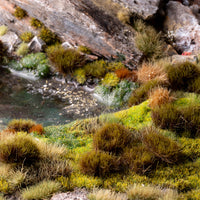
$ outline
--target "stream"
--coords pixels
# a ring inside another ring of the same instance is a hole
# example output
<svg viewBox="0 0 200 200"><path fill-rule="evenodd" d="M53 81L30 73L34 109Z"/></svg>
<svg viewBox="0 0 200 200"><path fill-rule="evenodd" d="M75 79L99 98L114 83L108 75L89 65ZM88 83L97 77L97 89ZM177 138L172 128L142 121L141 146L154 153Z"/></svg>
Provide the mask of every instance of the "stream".
<svg viewBox="0 0 200 200"><path fill-rule="evenodd" d="M12 73L6 68L0 67L0 129L5 128L9 121L13 119L17 119L22 118L35 120L38 123L40 123L44 126L64 124L68 123L76 119L79 119L87 117L91 117L99 115L103 112L105 108L100 104L94 98L91 93L86 91L81 88L78 88L73 85L67 84L62 80L58 80L58 78L52 78L47 80L33 79L30 74L30 78L24 78L19 74Z"/></svg>

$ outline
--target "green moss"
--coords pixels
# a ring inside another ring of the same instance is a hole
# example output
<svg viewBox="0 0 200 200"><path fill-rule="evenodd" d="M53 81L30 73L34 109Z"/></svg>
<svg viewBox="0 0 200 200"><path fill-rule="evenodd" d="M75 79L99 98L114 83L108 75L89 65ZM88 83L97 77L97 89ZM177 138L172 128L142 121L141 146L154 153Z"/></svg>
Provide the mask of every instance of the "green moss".
<svg viewBox="0 0 200 200"><path fill-rule="evenodd" d="M34 36L32 32L25 32L20 35L21 40L27 43L31 41L31 40Z"/></svg>
<svg viewBox="0 0 200 200"><path fill-rule="evenodd" d="M18 48L16 52L17 55L20 56L24 56L28 54L29 50L28 44L26 43L21 43Z"/></svg>
<svg viewBox="0 0 200 200"><path fill-rule="evenodd" d="M27 12L20 7L18 5L15 10L14 15L15 17L21 20L22 19L26 17L27 16L28 16Z"/></svg>
<svg viewBox="0 0 200 200"><path fill-rule="evenodd" d="M78 83L83 84L86 80L86 73L84 69L78 69L74 71L74 75Z"/></svg>
<svg viewBox="0 0 200 200"><path fill-rule="evenodd" d="M102 85L103 85L107 87L112 87L116 86L119 82L120 80L115 73L107 73L103 80L102 81Z"/></svg>
<svg viewBox="0 0 200 200"><path fill-rule="evenodd" d="M51 30L46 27L43 26L40 31L39 36L47 45L52 45L56 43L59 43L60 41L57 35L51 31Z"/></svg>
<svg viewBox="0 0 200 200"><path fill-rule="evenodd" d="M6 34L8 30L8 27L4 25L0 26L0 36L2 36Z"/></svg>
<svg viewBox="0 0 200 200"><path fill-rule="evenodd" d="M31 18L31 22L30 22L32 27L34 27L36 29L42 28L43 27L43 23L37 19L35 18Z"/></svg>
<svg viewBox="0 0 200 200"><path fill-rule="evenodd" d="M88 47L84 46L80 46L78 47L78 51L79 51L86 54L91 54L92 52Z"/></svg>

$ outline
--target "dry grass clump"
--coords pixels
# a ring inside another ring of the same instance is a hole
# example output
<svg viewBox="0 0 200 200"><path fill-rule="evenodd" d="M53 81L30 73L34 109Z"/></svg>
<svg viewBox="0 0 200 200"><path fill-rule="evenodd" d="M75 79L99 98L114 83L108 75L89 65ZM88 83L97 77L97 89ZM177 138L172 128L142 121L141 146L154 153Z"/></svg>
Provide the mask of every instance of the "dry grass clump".
<svg viewBox="0 0 200 200"><path fill-rule="evenodd" d="M146 186L134 184L134 185L127 190L127 195L129 200L159 200L157 199L164 200L177 200L178 198L178 193L175 191L170 189L164 190L159 189L161 188L150 186Z"/></svg>
<svg viewBox="0 0 200 200"><path fill-rule="evenodd" d="M8 31L8 27L4 25L0 26L0 36L1 36L5 35Z"/></svg>
<svg viewBox="0 0 200 200"><path fill-rule="evenodd" d="M15 130L17 132L29 132L29 131L32 127L36 125L36 122L32 120L28 119L15 119L11 120L8 124L8 128L12 130Z"/></svg>
<svg viewBox="0 0 200 200"><path fill-rule="evenodd" d="M29 133L33 133L31 132L38 134L39 135L43 135L45 133L44 130L43 126L41 124L37 124L33 126L29 129Z"/></svg>
<svg viewBox="0 0 200 200"><path fill-rule="evenodd" d="M139 68L137 73L138 79L139 82L144 83L145 83L151 80L155 79L159 80L159 81L164 83L168 82L168 79L167 74L164 69L164 68L159 62L157 63L146 62L142 64L141 68Z"/></svg>
<svg viewBox="0 0 200 200"><path fill-rule="evenodd" d="M53 181L44 181L36 185L30 187L24 190L23 190L21 195L22 199L26 200L39 199L43 199L49 197L53 194L57 192L61 189L61 187L60 183Z"/></svg>
<svg viewBox="0 0 200 200"><path fill-rule="evenodd" d="M16 55L19 56L26 56L24 55L28 54L29 50L28 44L23 42L24 43L21 43L18 47L16 51Z"/></svg>
<svg viewBox="0 0 200 200"><path fill-rule="evenodd" d="M137 78L137 73L135 71L131 71L126 68L122 68L115 71L115 72L118 78L123 79L121 80L126 79L134 82L137 81L138 77Z"/></svg>
<svg viewBox="0 0 200 200"><path fill-rule="evenodd" d="M118 19L125 24L129 24L130 22L131 12L127 9L123 8L125 9L120 9L117 14Z"/></svg>
<svg viewBox="0 0 200 200"><path fill-rule="evenodd" d="M171 103L171 102L176 99L174 97L170 95L170 91L168 89L161 87L159 87L154 89L150 92L149 99L149 104L151 108L153 108L157 106L160 106L167 103Z"/></svg>
<svg viewBox="0 0 200 200"><path fill-rule="evenodd" d="M91 193L88 196L89 200L127 200L127 196L124 194L117 193L115 192L110 191L112 190L101 189L99 190L95 190Z"/></svg>

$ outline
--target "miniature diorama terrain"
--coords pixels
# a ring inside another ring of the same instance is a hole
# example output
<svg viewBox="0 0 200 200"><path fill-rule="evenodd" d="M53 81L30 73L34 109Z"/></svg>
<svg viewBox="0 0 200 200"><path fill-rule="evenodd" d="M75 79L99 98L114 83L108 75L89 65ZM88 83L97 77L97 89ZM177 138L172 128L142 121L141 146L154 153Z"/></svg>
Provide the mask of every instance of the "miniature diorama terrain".
<svg viewBox="0 0 200 200"><path fill-rule="evenodd" d="M200 200L200 59L200 46L198 38L200 33L199 1L170 1L154 0L150 3L145 1L92 0L84 1L80 0L58 1L53 4L50 0L45 1L3 0L0 4L0 188L0 200L37 200L41 199L64 200Z"/></svg>

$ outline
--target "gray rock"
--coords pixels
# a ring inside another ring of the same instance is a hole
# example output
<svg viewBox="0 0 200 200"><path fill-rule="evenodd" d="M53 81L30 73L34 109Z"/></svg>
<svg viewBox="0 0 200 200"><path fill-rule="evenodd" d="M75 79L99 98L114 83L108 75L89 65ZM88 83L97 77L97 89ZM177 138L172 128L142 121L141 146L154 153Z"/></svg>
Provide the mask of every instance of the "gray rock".
<svg viewBox="0 0 200 200"><path fill-rule="evenodd" d="M30 50L34 52L42 52L40 51L44 50L45 44L41 39L36 36L29 42L29 44L28 45Z"/></svg>
<svg viewBox="0 0 200 200"><path fill-rule="evenodd" d="M21 41L16 33L10 31L8 32L4 35L0 37L1 41L8 47L8 52L10 53L14 51L17 46L21 43Z"/></svg>
<svg viewBox="0 0 200 200"><path fill-rule="evenodd" d="M191 8L186 6L185 6L179 2L174 1L170 1L167 5L167 15L165 23L165 31L171 35L172 36L173 34L173 39L174 41L173 46L180 52L191 52L196 53L199 51L200 47L200 26L197 19L193 13Z"/></svg>

